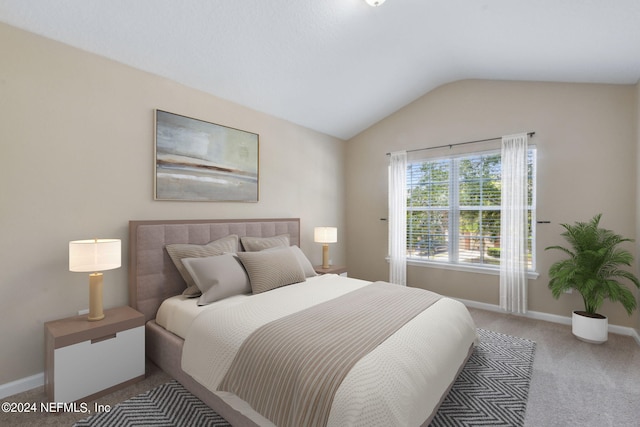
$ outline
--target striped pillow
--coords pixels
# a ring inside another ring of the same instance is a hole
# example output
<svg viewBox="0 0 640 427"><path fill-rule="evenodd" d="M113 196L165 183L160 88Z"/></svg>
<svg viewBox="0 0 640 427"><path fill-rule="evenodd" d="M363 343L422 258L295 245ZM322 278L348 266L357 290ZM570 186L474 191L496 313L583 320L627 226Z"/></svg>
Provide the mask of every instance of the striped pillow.
<svg viewBox="0 0 640 427"><path fill-rule="evenodd" d="M253 293L256 294L264 292L284 286L305 281L305 274L295 254L289 250L276 250L272 251L250 252L239 252L237 255L245 268L249 277Z"/></svg>
<svg viewBox="0 0 640 427"><path fill-rule="evenodd" d="M265 249L282 246L287 247L290 245L290 238L289 234L284 234L270 237L258 237L244 236L240 238L244 250L249 252L265 250Z"/></svg>

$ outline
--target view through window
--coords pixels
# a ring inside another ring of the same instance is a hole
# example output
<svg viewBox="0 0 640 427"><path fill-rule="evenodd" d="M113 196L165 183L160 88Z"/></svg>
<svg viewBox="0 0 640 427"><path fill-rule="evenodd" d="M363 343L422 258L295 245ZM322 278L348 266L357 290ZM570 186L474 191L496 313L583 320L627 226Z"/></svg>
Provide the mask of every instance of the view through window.
<svg viewBox="0 0 640 427"><path fill-rule="evenodd" d="M407 255L410 260L418 260L472 265L499 268L500 256L501 164L500 150L409 162L407 169ZM535 234L535 148L529 147L528 154L528 269L535 270L533 251Z"/></svg>

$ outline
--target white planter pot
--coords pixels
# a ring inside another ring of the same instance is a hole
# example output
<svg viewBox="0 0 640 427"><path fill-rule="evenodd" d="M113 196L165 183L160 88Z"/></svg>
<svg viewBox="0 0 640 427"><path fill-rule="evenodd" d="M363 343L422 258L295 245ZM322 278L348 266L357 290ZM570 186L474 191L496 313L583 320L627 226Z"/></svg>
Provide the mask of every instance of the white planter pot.
<svg viewBox="0 0 640 427"><path fill-rule="evenodd" d="M606 316L592 317L580 314L584 312L578 312L574 311L572 315L572 333L579 339L586 342L600 344L606 342L608 338L608 320Z"/></svg>

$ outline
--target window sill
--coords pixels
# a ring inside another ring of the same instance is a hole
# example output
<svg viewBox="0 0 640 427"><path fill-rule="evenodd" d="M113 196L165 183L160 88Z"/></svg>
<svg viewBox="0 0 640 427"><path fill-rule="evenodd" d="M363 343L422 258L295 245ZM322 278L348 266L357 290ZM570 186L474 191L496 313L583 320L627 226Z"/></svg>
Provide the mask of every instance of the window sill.
<svg viewBox="0 0 640 427"><path fill-rule="evenodd" d="M499 276L500 272L499 268L489 268L485 267L468 265L447 263L428 261L417 260L408 258L407 261L407 265L413 266L444 269L458 271L486 274ZM535 271L530 271L526 273L528 279L537 279L540 275Z"/></svg>

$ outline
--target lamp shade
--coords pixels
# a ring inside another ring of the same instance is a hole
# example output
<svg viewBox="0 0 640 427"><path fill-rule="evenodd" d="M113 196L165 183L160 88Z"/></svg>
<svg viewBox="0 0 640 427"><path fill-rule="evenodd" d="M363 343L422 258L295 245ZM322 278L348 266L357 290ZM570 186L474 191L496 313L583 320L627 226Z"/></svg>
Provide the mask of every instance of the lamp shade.
<svg viewBox="0 0 640 427"><path fill-rule="evenodd" d="M337 243L337 227L314 227L314 242L321 243Z"/></svg>
<svg viewBox="0 0 640 427"><path fill-rule="evenodd" d="M121 240L117 239L93 239L89 240L79 240L69 242L69 270L75 272L95 272L115 269L121 267Z"/></svg>

